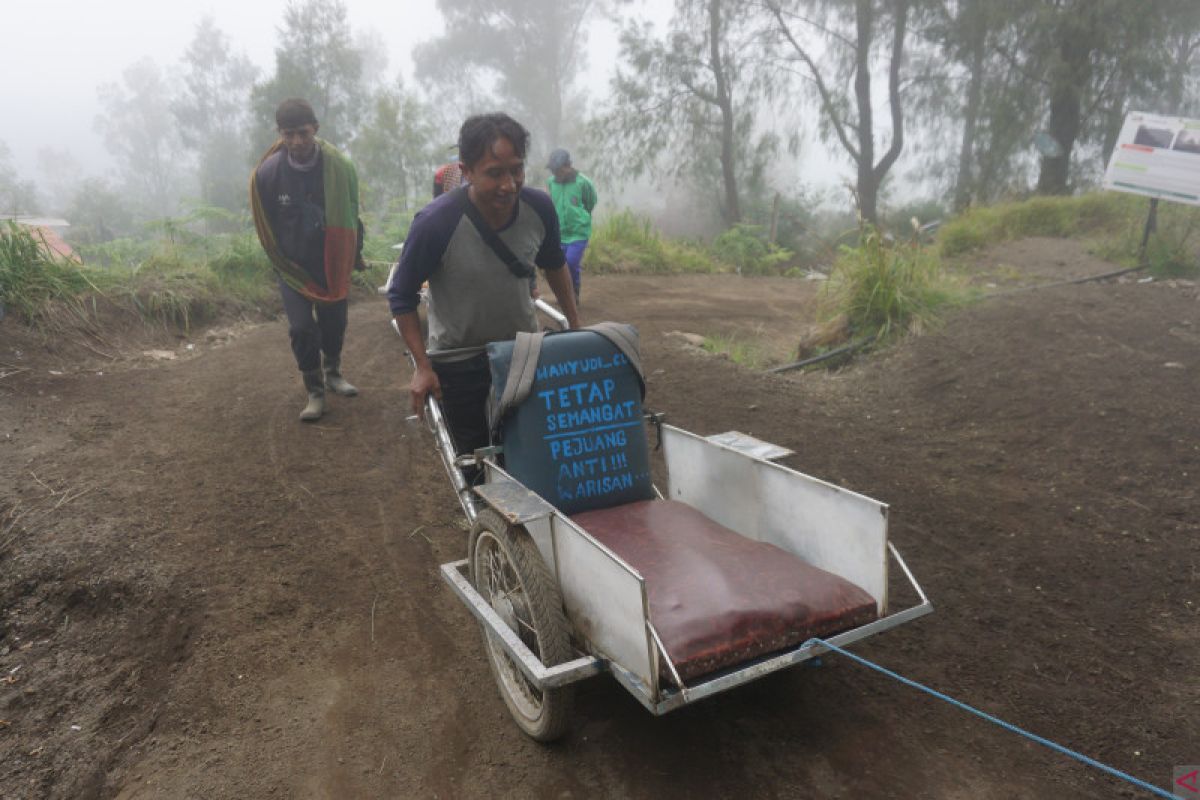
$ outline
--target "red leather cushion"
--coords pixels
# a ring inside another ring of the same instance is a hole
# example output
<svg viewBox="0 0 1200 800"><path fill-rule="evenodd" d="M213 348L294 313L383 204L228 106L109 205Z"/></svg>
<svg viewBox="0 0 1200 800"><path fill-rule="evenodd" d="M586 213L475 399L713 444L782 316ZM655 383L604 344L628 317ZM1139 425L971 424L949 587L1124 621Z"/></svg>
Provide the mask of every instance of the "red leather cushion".
<svg viewBox="0 0 1200 800"><path fill-rule="evenodd" d="M691 507L678 501L653 500L582 512L571 519L621 557L644 577L652 621L683 681L745 662L758 656L799 644L814 636L827 636L875 620L877 603L864 590L773 545L750 540L717 523Z"/></svg>

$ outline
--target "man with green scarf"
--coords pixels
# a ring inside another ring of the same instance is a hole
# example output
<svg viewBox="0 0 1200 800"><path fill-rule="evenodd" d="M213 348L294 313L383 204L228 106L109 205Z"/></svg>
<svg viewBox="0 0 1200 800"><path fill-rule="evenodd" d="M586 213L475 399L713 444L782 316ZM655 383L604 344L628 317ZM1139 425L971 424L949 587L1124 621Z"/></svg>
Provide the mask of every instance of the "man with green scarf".
<svg viewBox="0 0 1200 800"><path fill-rule="evenodd" d="M292 349L309 397L299 419L316 422L325 413L325 389L344 396L355 396L358 390L341 375L340 360L347 323L349 278L353 269L362 269L363 226L358 216L358 178L352 163L334 147L316 136L319 125L311 105L300 97L284 100L275 111L280 138L261 160L251 181L251 206L258 236L277 274L288 323Z"/></svg>

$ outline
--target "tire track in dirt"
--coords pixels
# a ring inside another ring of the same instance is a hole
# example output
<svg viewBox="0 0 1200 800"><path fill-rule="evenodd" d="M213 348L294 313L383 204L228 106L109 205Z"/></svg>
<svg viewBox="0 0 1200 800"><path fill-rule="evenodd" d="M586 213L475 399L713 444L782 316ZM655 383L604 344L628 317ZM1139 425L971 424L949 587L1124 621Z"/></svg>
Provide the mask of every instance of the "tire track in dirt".
<svg viewBox="0 0 1200 800"><path fill-rule="evenodd" d="M20 579L67 597L74 585L131 589L122 606L97 603L97 615L71 614L70 635L39 637L21 674L36 691L14 707L0 690L0 716L17 723L0 735L0 775L16 797L65 797L70 787L89 787L94 796L231 798L286 796L737 797L1092 798L1120 796L1122 786L834 657L821 669L788 672L656 719L606 677L581 684L573 730L550 748L527 742L509 721L488 669L478 628L437 576L437 565L463 556L465 535L428 433L405 421L407 367L381 305L354 305L345 367L363 396L335 399L320 428L295 422L303 396L281 322L258 328L192 359L126 372L12 376L0 388L0 411L17 415L0 475L29 500L43 492L25 470L51 484L96 488L58 511L54 527L21 540ZM798 282L618 276L590 279L585 316L631 320L641 326L654 406L702 435L735 427L798 450L797 467L883 499L895 510L893 536L939 612L860 647L861 654L1160 784L1200 737L1194 715L1196 639L1197 529L1190 515L1200 433L1193 410L1199 364L1178 330L1200 330L1197 298L1161 286L1095 286L966 310L946 327L838 374L769 379L677 347L658 332L751 332L773 313L786 339L805 322L789 315L811 296ZM74 703L111 694L125 690L111 730L85 726L86 743L61 725ZM0 623L23 634L42 622L33 603ZM0 669L25 657L0 637ZM26 790L40 769L57 790ZM185 627L191 630L185 650L163 652ZM144 641L121 631L145 619ZM68 573L32 569L38 564L70 566ZM0 564L0 590L10 581L7 559ZM43 744L54 760L26 755ZM92 656L99 673L74 668Z"/></svg>

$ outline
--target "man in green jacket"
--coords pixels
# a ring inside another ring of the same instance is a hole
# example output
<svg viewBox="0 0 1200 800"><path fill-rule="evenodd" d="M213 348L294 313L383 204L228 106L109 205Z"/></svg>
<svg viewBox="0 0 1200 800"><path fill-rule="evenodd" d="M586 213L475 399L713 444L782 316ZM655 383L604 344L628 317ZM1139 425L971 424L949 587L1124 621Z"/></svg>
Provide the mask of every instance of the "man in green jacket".
<svg viewBox="0 0 1200 800"><path fill-rule="evenodd" d="M577 305L580 297L582 259L591 234L592 213L597 201L597 193L591 180L573 168L568 151L560 148L551 152L547 166L553 174L548 183L549 189L559 220L562 250L570 273Z"/></svg>

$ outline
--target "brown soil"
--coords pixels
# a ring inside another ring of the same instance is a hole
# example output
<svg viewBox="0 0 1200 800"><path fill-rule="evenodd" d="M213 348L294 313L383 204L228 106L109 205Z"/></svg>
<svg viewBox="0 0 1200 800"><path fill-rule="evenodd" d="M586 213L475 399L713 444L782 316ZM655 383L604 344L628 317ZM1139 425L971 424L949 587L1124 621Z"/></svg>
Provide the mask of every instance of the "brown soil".
<svg viewBox="0 0 1200 800"><path fill-rule="evenodd" d="M50 351L6 319L0 326L0 795L12 798L478 797L1098 798L1144 796L1127 785L833 655L818 669L798 668L655 719L608 677L582 683L573 730L551 748L526 741L509 720L490 677L476 626L437 577L437 565L463 555L461 519L424 429L407 422L407 366L379 299L354 305L345 363L362 396L334 399L331 413L317 426L297 423L302 396L281 322L244 327L219 338L125 344L115 361L83 349ZM641 328L651 405L698 434L738 429L797 450L788 463L890 503L892 537L938 609L933 615L865 642L855 650L910 677L1157 785L1169 786L1173 765L1200 763L1200 550L1196 489L1200 463L1200 295L1193 285L1123 281L1063 287L996 298L961 311L942 328L837 372L769 377L706 354L667 333L762 335L793 343L809 320L815 284L791 280L614 276L586 278L584 320L629 320ZM1037 243L1020 243L1017 267L1037 282L1091 269L1079 247L1056 242L1045 259ZM176 359L140 355L142 350L169 349Z"/></svg>

